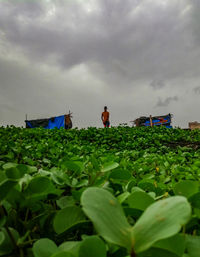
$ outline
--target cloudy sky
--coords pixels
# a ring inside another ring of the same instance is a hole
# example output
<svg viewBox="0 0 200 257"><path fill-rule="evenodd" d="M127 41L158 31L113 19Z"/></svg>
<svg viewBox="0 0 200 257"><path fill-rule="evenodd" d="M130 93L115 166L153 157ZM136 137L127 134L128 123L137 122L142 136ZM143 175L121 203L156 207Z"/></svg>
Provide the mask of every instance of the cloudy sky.
<svg viewBox="0 0 200 257"><path fill-rule="evenodd" d="M19 126L23 126L26 113L29 119L42 118L61 115L70 109L73 113L73 122L76 127L102 126L100 116L104 105L108 106L110 112L112 125L117 125L122 122L128 122L140 116L168 114L170 112L174 114L173 126L187 127L189 121L200 120L200 0L0 0L0 125L13 124Z"/></svg>

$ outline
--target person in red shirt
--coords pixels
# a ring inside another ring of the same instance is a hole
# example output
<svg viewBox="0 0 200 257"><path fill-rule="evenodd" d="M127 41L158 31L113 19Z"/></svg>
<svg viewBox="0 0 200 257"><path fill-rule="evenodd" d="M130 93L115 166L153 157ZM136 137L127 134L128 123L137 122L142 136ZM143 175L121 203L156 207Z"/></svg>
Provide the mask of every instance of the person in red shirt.
<svg viewBox="0 0 200 257"><path fill-rule="evenodd" d="M109 127L110 125L109 116L109 112L107 110L107 106L104 107L104 112L102 112L101 118L104 125L104 127Z"/></svg>

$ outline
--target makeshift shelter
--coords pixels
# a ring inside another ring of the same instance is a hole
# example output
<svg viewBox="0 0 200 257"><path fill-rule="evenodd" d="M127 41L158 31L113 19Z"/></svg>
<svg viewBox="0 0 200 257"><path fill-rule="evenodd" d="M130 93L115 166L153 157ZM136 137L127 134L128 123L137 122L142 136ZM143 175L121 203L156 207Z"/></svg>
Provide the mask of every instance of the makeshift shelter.
<svg viewBox="0 0 200 257"><path fill-rule="evenodd" d="M196 129L200 129L200 123L196 121L194 122L189 122L189 128L192 130Z"/></svg>
<svg viewBox="0 0 200 257"><path fill-rule="evenodd" d="M168 128L172 128L171 124L172 118L172 114L169 113L169 114L161 116L155 116L143 117L137 118L137 119L133 121L136 126L137 127L144 126L148 127L149 126L164 126Z"/></svg>
<svg viewBox="0 0 200 257"><path fill-rule="evenodd" d="M72 128L71 114L69 113L70 114L58 116L49 118L41 119L29 120L25 120L26 126L26 128L33 128L42 127L48 129L58 128L58 129L62 128L66 128L67 129Z"/></svg>

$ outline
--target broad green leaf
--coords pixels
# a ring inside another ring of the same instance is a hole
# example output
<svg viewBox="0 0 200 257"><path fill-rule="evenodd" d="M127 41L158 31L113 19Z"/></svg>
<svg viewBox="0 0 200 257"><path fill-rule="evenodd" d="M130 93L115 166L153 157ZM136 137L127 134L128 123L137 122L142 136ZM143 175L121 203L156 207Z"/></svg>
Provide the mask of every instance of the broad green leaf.
<svg viewBox="0 0 200 257"><path fill-rule="evenodd" d="M40 239L34 243L33 247L33 251L34 257L48 257L54 254L59 251L57 245L51 240L47 238L44 238Z"/></svg>
<svg viewBox="0 0 200 257"><path fill-rule="evenodd" d="M75 205L75 201L73 197L71 196L64 196L62 197L56 201L57 205L62 209L68 206L70 206Z"/></svg>
<svg viewBox="0 0 200 257"><path fill-rule="evenodd" d="M84 214L80 208L76 206L68 206L63 209L58 211L55 216L53 222L53 226L56 233L60 234L71 228L76 225L80 223L82 223L86 221L86 218Z"/></svg>
<svg viewBox="0 0 200 257"><path fill-rule="evenodd" d="M160 200L149 206L142 215L139 219L134 226L132 231L132 235L134 239L134 244L133 242L135 252L139 253L147 249L153 245L157 241L174 235L180 231L181 226L187 223L190 217L191 213L191 209L190 205L184 197L180 196L175 196L164 200Z"/></svg>
<svg viewBox="0 0 200 257"><path fill-rule="evenodd" d="M79 257L79 249L82 242L80 241L67 241L63 243L59 246L59 248L60 250L68 252L72 254L76 257Z"/></svg>
<svg viewBox="0 0 200 257"><path fill-rule="evenodd" d="M132 193L131 194L127 199L127 202L129 206L129 207L137 209L142 210L144 211L148 206L154 202L154 200L150 195L145 192L141 191L136 191Z"/></svg>
<svg viewBox="0 0 200 257"><path fill-rule="evenodd" d="M119 164L115 162L111 162L107 163L104 163L102 168L101 171L102 172L107 172L116 168L120 165Z"/></svg>
<svg viewBox="0 0 200 257"><path fill-rule="evenodd" d="M139 187L132 187L131 192L131 193L138 192L138 191L141 192L146 192L144 190Z"/></svg>
<svg viewBox="0 0 200 257"><path fill-rule="evenodd" d="M9 235L8 234L5 228L1 228L0 233L0 256L4 256L12 252L14 247ZM13 237L16 242L19 238L19 234L16 230L12 228L8 228Z"/></svg>
<svg viewBox="0 0 200 257"><path fill-rule="evenodd" d="M7 162L9 163L6 163L1 167L6 170L12 168L14 168L19 164L15 163Z"/></svg>
<svg viewBox="0 0 200 257"><path fill-rule="evenodd" d="M79 251L79 257L106 257L106 247L104 242L97 236L90 236L83 240L83 241L80 246Z"/></svg>
<svg viewBox="0 0 200 257"><path fill-rule="evenodd" d="M58 189L55 188L55 187L49 178L45 177L41 177L37 176L39 177L34 177L29 183L25 191L24 190L24 194L26 198L26 204L31 204L39 200L47 198L47 197L49 194L60 195L62 191Z"/></svg>
<svg viewBox="0 0 200 257"><path fill-rule="evenodd" d="M154 182L155 181L148 179L150 180L144 179L146 180L142 180L138 183L138 187L139 187L145 191L154 192L156 190L156 186Z"/></svg>
<svg viewBox="0 0 200 257"><path fill-rule="evenodd" d="M128 223L125 216L122 208L118 201L113 197L111 193L106 190L93 187L95 188L89 188L83 192L81 199L81 203L84 211L88 217L92 220L97 231L104 239L112 243L117 244L123 247L130 248L131 246L131 232L130 234L131 227Z"/></svg>
<svg viewBox="0 0 200 257"><path fill-rule="evenodd" d="M40 194L48 191L51 187L51 182L49 178L45 177L38 177L40 176L33 178L30 182L27 188L26 189L25 193L28 194L32 195L33 194Z"/></svg>
<svg viewBox="0 0 200 257"><path fill-rule="evenodd" d="M6 177L5 171L1 171L0 169L0 184L4 182L3 181L7 180L7 175Z"/></svg>
<svg viewBox="0 0 200 257"><path fill-rule="evenodd" d="M83 192L81 200L83 207L83 209L87 216L91 219L95 226L98 233L108 241L121 246L125 247L129 250L132 248L137 253L141 252L146 250L159 240L175 235L189 219L191 214L191 207L185 198L180 196L171 197L171 198L159 201L149 206L133 227L131 228L126 219L120 205L112 195L112 194L102 189L96 188L90 188Z"/></svg>
<svg viewBox="0 0 200 257"><path fill-rule="evenodd" d="M6 172L6 176L10 179L19 179L23 177L26 172L25 170L21 168L22 169L18 169L17 167L11 167L13 168L6 169L5 174Z"/></svg>
<svg viewBox="0 0 200 257"><path fill-rule="evenodd" d="M190 257L200 257L200 236L187 236L186 239L186 246L189 256Z"/></svg>
<svg viewBox="0 0 200 257"><path fill-rule="evenodd" d="M68 252L62 251L64 252L59 252L52 255L49 257L76 257L74 255Z"/></svg>
<svg viewBox="0 0 200 257"><path fill-rule="evenodd" d="M180 195L184 196L188 198L193 195L197 193L199 190L199 183L196 181L192 181L189 180L185 181L181 181L174 186L174 192L176 195Z"/></svg>
<svg viewBox="0 0 200 257"><path fill-rule="evenodd" d="M180 234L177 234L177 235L159 241L154 244L153 247L158 248L164 249L170 251L168 252L172 252L178 256L182 257L183 253L184 255L185 247L185 236Z"/></svg>
<svg viewBox="0 0 200 257"><path fill-rule="evenodd" d="M6 180L5 180L1 183L0 184L0 201L1 201L10 193L13 188L17 183L18 182L8 179Z"/></svg>
<svg viewBox="0 0 200 257"><path fill-rule="evenodd" d="M75 172L80 173L83 169L84 168L83 163L76 161L66 161L62 163L62 167L63 169L67 169L67 170Z"/></svg>
<svg viewBox="0 0 200 257"><path fill-rule="evenodd" d="M3 232L1 230L0 233L0 246L4 240L5 237Z"/></svg>
<svg viewBox="0 0 200 257"><path fill-rule="evenodd" d="M137 257L180 257L174 253L164 249L154 248L153 247L151 248L146 251L142 252L138 254L137 253ZM183 257L182 255L181 257Z"/></svg>
<svg viewBox="0 0 200 257"><path fill-rule="evenodd" d="M129 192L125 192L121 194L117 197L117 198L120 204L124 202L130 195L130 193Z"/></svg>
<svg viewBox="0 0 200 257"><path fill-rule="evenodd" d="M100 169L100 166L98 161L97 158L96 158L93 156L91 156L90 159L91 162L94 170L97 171L101 170Z"/></svg>
<svg viewBox="0 0 200 257"><path fill-rule="evenodd" d="M31 173L31 167L23 164L18 164L16 168L17 168L22 174Z"/></svg>
<svg viewBox="0 0 200 257"><path fill-rule="evenodd" d="M0 228L4 226L6 222L7 218L6 216L2 216L4 217L0 217Z"/></svg>
<svg viewBox="0 0 200 257"><path fill-rule="evenodd" d="M128 180L132 177L130 172L127 170L119 168L118 168L114 170L110 173L109 177L110 179L119 180L123 180L127 181Z"/></svg>
<svg viewBox="0 0 200 257"><path fill-rule="evenodd" d="M200 192L197 193L193 195L189 198L189 201L194 208L196 208L200 209Z"/></svg>

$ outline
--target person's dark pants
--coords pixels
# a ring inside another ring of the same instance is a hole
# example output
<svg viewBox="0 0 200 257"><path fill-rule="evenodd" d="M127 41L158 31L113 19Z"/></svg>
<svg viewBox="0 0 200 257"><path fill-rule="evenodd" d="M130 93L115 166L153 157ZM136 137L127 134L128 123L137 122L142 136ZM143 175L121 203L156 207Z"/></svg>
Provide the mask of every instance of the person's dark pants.
<svg viewBox="0 0 200 257"><path fill-rule="evenodd" d="M104 127L109 127L110 126L110 122L109 121L105 121L104 123Z"/></svg>

